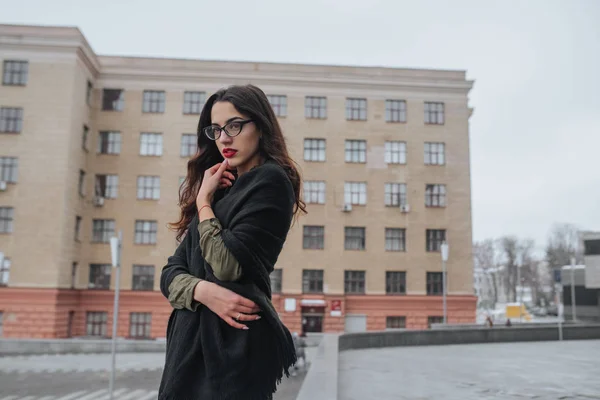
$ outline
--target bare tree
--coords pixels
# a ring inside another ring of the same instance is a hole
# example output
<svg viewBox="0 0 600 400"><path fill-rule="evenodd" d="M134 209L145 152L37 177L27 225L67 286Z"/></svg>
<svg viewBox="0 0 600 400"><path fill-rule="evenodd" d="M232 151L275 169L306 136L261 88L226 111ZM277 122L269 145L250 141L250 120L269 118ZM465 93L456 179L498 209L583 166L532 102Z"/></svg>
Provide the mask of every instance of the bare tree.
<svg viewBox="0 0 600 400"><path fill-rule="evenodd" d="M558 223L553 225L550 231L546 248L546 260L548 263L549 274L553 274L554 270L570 264L571 257L575 257L576 262L582 262L583 258L583 253L579 243L578 232L578 227L572 224L566 223ZM555 297L555 288L552 284L552 296Z"/></svg>
<svg viewBox="0 0 600 400"><path fill-rule="evenodd" d="M517 284L519 248L519 240L513 236L505 236L499 239L500 255L501 261L504 266L503 271L504 288L507 301L514 302L517 300Z"/></svg>
<svg viewBox="0 0 600 400"><path fill-rule="evenodd" d="M546 248L546 259L548 262L550 269L559 268L565 265L569 265L571 257L575 257L577 262L581 262L582 258L582 253L579 242L578 233L578 229L576 225L565 223L559 223L553 225L548 238L548 242Z"/></svg>
<svg viewBox="0 0 600 400"><path fill-rule="evenodd" d="M474 243L473 252L474 250L474 263L475 267L483 271L483 279L485 279L491 288L491 299L488 299L494 307L498 300L498 256L496 247L493 239L487 239L483 241Z"/></svg>

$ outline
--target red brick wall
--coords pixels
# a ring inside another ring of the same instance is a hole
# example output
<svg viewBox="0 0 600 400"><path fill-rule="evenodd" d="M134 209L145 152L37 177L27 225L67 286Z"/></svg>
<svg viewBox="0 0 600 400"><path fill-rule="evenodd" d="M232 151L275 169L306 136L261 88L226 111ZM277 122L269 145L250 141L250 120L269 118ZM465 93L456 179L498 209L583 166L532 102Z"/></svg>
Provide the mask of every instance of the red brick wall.
<svg viewBox="0 0 600 400"><path fill-rule="evenodd" d="M69 311L75 311L72 329L72 336L86 336L86 311L107 311L107 336L111 336L114 292L101 290L75 290L0 288L0 311L4 312L3 337L44 338L67 338ZM325 332L344 332L344 315L347 313L367 315L367 330L385 330L386 316L405 316L407 329L428 329L428 316L442 316L442 298L438 296L376 296L372 295L356 296L302 295L273 295L273 303L283 322L291 332L300 332L302 311L301 299L325 300L323 328ZM151 333L152 338L165 337L167 324L172 308L160 292L122 291L120 295L120 309L118 325L118 336L129 337L130 312L152 312ZM448 296L448 323L471 323L475 321L476 300L475 296ZM331 316L331 304L332 300L341 300L342 317ZM284 298L296 298L296 310L288 313L284 309Z"/></svg>

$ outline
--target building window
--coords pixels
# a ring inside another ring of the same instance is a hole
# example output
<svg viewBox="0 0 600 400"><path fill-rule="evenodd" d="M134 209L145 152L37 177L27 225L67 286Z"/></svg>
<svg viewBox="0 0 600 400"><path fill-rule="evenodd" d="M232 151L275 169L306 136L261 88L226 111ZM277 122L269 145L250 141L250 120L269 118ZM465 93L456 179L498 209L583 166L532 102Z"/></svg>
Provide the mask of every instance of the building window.
<svg viewBox="0 0 600 400"><path fill-rule="evenodd" d="M385 141L385 150L384 159L387 164L406 164L407 152L406 142L398 141Z"/></svg>
<svg viewBox="0 0 600 400"><path fill-rule="evenodd" d="M366 163L366 140L345 140L345 162L350 163Z"/></svg>
<svg viewBox="0 0 600 400"><path fill-rule="evenodd" d="M145 90L143 93L143 103L142 112L147 113L165 113L165 91L157 91Z"/></svg>
<svg viewBox="0 0 600 400"><path fill-rule="evenodd" d="M0 157L0 181L11 183L17 183L18 179L18 157Z"/></svg>
<svg viewBox="0 0 600 400"><path fill-rule="evenodd" d="M0 286L7 286L9 283L10 277L11 259L10 259L6 257L2 260L0 260Z"/></svg>
<svg viewBox="0 0 600 400"><path fill-rule="evenodd" d="M441 244L446 240L446 230L440 230L426 229L426 250L429 252L439 252L441 248Z"/></svg>
<svg viewBox="0 0 600 400"><path fill-rule="evenodd" d="M180 153L180 157L190 157L196 154L197 146L197 136L194 134L183 134L181 138Z"/></svg>
<svg viewBox="0 0 600 400"><path fill-rule="evenodd" d="M267 95L268 99L276 116L279 117L285 117L287 114L287 96L283 95Z"/></svg>
<svg viewBox="0 0 600 400"><path fill-rule="evenodd" d="M353 271L345 270L344 273L344 289L346 294L365 294L365 271Z"/></svg>
<svg viewBox="0 0 600 400"><path fill-rule="evenodd" d="M401 205L407 205L407 187L405 183L385 183L384 188L385 188L385 192L384 196L385 206L394 207L398 207Z"/></svg>
<svg viewBox="0 0 600 400"><path fill-rule="evenodd" d="M365 250L365 244L366 240L365 229L364 227L345 227L345 250Z"/></svg>
<svg viewBox="0 0 600 400"><path fill-rule="evenodd" d="M366 205L367 197L367 186L366 182L345 182L344 189L344 200L345 204L360 205Z"/></svg>
<svg viewBox="0 0 600 400"><path fill-rule="evenodd" d="M327 98L325 97L305 96L305 117L311 119L323 119L327 118Z"/></svg>
<svg viewBox="0 0 600 400"><path fill-rule="evenodd" d="M587 239L589 240L584 240L584 255L588 256L589 255L600 255L600 239Z"/></svg>
<svg viewBox="0 0 600 400"><path fill-rule="evenodd" d="M77 274L78 264L77 262L73 262L72 264L71 273L71 289L75 289L76 283Z"/></svg>
<svg viewBox="0 0 600 400"><path fill-rule="evenodd" d="M405 329L406 327L406 317L404 316L387 316L386 319L386 329Z"/></svg>
<svg viewBox="0 0 600 400"><path fill-rule="evenodd" d="M386 122L406 122L406 100L386 100L385 104L386 108L385 113Z"/></svg>
<svg viewBox="0 0 600 400"><path fill-rule="evenodd" d="M426 272L426 291L427 295L443 295L443 272Z"/></svg>
<svg viewBox="0 0 600 400"><path fill-rule="evenodd" d="M133 265L132 274L132 290L145 291L152 291L154 288L154 277L155 267L152 265Z"/></svg>
<svg viewBox="0 0 600 400"><path fill-rule="evenodd" d="M117 131L103 131L99 133L98 149L97 150L98 154L109 154L116 155L120 154L121 148L121 133Z"/></svg>
<svg viewBox="0 0 600 400"><path fill-rule="evenodd" d="M87 105L91 105L92 94L93 86L92 82L89 79L87 82L86 99L86 101Z"/></svg>
<svg viewBox="0 0 600 400"><path fill-rule="evenodd" d="M94 219L93 223L92 242L97 243L109 243L112 236L114 236L115 230L115 220L109 219Z"/></svg>
<svg viewBox="0 0 600 400"><path fill-rule="evenodd" d="M95 194L96 196L108 199L116 199L118 194L118 181L119 183L118 175L96 175L95 186Z"/></svg>
<svg viewBox="0 0 600 400"><path fill-rule="evenodd" d="M76 216L75 227L74 241L80 241L80 233L81 227L82 217L78 216Z"/></svg>
<svg viewBox="0 0 600 400"><path fill-rule="evenodd" d="M145 156L161 156L163 149L163 138L161 133L141 133L140 140L140 155Z"/></svg>
<svg viewBox="0 0 600 400"><path fill-rule="evenodd" d="M367 100L364 98L346 98L346 120L367 120Z"/></svg>
<svg viewBox="0 0 600 400"><path fill-rule="evenodd" d="M303 249L324 249L324 226L311 226L305 225L303 228Z"/></svg>
<svg viewBox="0 0 600 400"><path fill-rule="evenodd" d="M385 251L406 251L406 230L403 228L385 228Z"/></svg>
<svg viewBox="0 0 600 400"><path fill-rule="evenodd" d="M205 102L206 98L206 92L201 92L185 91L184 96L183 113L186 114L196 114L194 115L200 114Z"/></svg>
<svg viewBox="0 0 600 400"><path fill-rule="evenodd" d="M12 60L5 60L3 67L3 85L16 86L23 86L27 84L28 80L28 61Z"/></svg>
<svg viewBox="0 0 600 400"><path fill-rule="evenodd" d="M282 289L282 269L274 269L272 273L270 275L271 285L271 289L272 293L281 293Z"/></svg>
<svg viewBox="0 0 600 400"><path fill-rule="evenodd" d="M157 228L157 221L151 220L135 220L135 244L156 244Z"/></svg>
<svg viewBox="0 0 600 400"><path fill-rule="evenodd" d="M103 89L102 110L105 111L123 111L124 107L124 89Z"/></svg>
<svg viewBox="0 0 600 400"><path fill-rule="evenodd" d="M325 204L325 195L326 191L325 186L325 181L304 181L303 185L304 195L304 202L312 204Z"/></svg>
<svg viewBox="0 0 600 400"><path fill-rule="evenodd" d="M81 197L85 196L85 178L86 174L85 171L81 170L79 170L78 187L78 192Z"/></svg>
<svg viewBox="0 0 600 400"><path fill-rule="evenodd" d="M304 160L307 161L324 162L326 159L326 143L325 139L304 139Z"/></svg>
<svg viewBox="0 0 600 400"><path fill-rule="evenodd" d="M443 316L429 316L428 319L428 328L431 329L432 325L435 324L443 324Z"/></svg>
<svg viewBox="0 0 600 400"><path fill-rule="evenodd" d="M444 125L444 103L440 102L424 102L424 120L425 124L433 124Z"/></svg>
<svg viewBox="0 0 600 400"><path fill-rule="evenodd" d="M14 207L0 207L0 233L12 233L13 231Z"/></svg>
<svg viewBox="0 0 600 400"><path fill-rule="evenodd" d="M306 268L303 272L303 293L323 293L323 289L324 271L322 270L307 270Z"/></svg>
<svg viewBox="0 0 600 400"><path fill-rule="evenodd" d="M106 337L107 325L107 312L99 312L96 311L92 312L86 312L86 336L93 336Z"/></svg>
<svg viewBox="0 0 600 400"><path fill-rule="evenodd" d="M424 145L424 161L425 165L445 165L445 143L427 142Z"/></svg>
<svg viewBox="0 0 600 400"><path fill-rule="evenodd" d="M0 110L0 133L20 133L22 129L23 112L23 108L7 107L2 107Z"/></svg>
<svg viewBox="0 0 600 400"><path fill-rule="evenodd" d="M442 184L427 184L425 190L425 203L426 207L446 207L446 185Z"/></svg>
<svg viewBox="0 0 600 400"><path fill-rule="evenodd" d="M4 336L3 335L3 313L4 312L0 311L0 337Z"/></svg>
<svg viewBox="0 0 600 400"><path fill-rule="evenodd" d="M406 271L386 271L386 294L406 294Z"/></svg>
<svg viewBox="0 0 600 400"><path fill-rule="evenodd" d="M137 181L137 199L159 200L160 196L160 176L138 176Z"/></svg>
<svg viewBox="0 0 600 400"><path fill-rule="evenodd" d="M82 135L82 149L86 151L90 150L89 149L88 144L89 131L89 127L86 125L83 126Z"/></svg>
<svg viewBox="0 0 600 400"><path fill-rule="evenodd" d="M107 290L110 289L111 273L111 264L90 264L89 278L88 283L88 288L91 289Z"/></svg>
<svg viewBox="0 0 600 400"><path fill-rule="evenodd" d="M140 339L146 339L151 337L151 321L152 313L131 312L130 315L130 337Z"/></svg>

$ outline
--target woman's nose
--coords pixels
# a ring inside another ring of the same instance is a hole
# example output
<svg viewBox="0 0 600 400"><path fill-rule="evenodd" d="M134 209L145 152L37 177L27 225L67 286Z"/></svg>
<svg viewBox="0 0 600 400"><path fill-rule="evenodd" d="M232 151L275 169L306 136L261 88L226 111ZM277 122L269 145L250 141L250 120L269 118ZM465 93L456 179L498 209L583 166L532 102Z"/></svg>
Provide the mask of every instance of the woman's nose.
<svg viewBox="0 0 600 400"><path fill-rule="evenodd" d="M221 134L218 140L222 143L224 144L228 144L231 143L233 138L232 138L224 132L221 132Z"/></svg>

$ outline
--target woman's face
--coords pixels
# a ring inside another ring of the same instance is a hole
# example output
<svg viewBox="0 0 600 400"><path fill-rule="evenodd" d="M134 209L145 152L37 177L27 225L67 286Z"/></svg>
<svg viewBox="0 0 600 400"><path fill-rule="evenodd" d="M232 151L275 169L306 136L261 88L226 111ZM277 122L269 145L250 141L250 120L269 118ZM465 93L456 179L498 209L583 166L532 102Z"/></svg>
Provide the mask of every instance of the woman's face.
<svg viewBox="0 0 600 400"><path fill-rule="evenodd" d="M215 102L211 111L211 121L213 126L223 127L234 135L241 126L241 130L237 136L231 137L222 130L216 142L217 147L222 156L228 160L230 166L237 169L238 174L246 172L256 165L260 163L259 144L261 133L258 131L254 122L243 123L239 123L250 119L249 117L238 112L232 103L228 102Z"/></svg>

